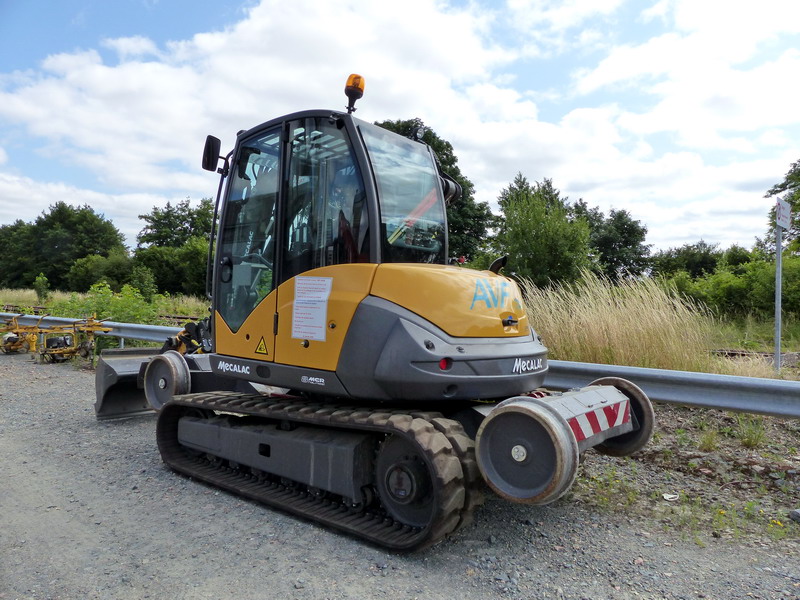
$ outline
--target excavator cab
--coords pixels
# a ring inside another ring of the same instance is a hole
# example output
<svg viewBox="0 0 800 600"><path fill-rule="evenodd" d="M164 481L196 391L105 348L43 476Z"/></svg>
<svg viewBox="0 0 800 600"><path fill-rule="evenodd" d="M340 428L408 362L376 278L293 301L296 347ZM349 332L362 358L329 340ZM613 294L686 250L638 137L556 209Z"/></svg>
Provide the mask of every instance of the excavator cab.
<svg viewBox="0 0 800 600"><path fill-rule="evenodd" d="M245 318L273 289L296 275L326 266L357 263L406 262L444 264L447 254L447 226L440 177L430 148L346 115L312 110L267 123L239 135L223 205L214 278L216 309L233 332L240 327ZM206 154L203 164L216 171L216 163ZM219 144L210 143L207 147L213 151Z"/></svg>

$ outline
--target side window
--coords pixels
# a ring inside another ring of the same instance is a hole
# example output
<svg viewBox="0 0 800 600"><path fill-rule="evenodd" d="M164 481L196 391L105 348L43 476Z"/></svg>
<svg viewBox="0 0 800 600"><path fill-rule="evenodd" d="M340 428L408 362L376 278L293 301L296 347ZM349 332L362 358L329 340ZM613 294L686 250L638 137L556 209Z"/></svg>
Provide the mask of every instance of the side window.
<svg viewBox="0 0 800 600"><path fill-rule="evenodd" d="M339 128L325 119L309 119L292 123L290 129L292 142L289 160L289 174L287 204L284 223L285 233L284 239L283 276L284 280L311 269L329 265L367 261L369 256L368 223L364 183L345 130Z"/></svg>
<svg viewBox="0 0 800 600"><path fill-rule="evenodd" d="M220 232L217 271L217 309L233 332L237 331L246 318L258 304L275 286L273 279L275 257L276 209L279 187L279 173L280 135L277 129L245 142L241 147L231 170L229 193L224 210Z"/></svg>

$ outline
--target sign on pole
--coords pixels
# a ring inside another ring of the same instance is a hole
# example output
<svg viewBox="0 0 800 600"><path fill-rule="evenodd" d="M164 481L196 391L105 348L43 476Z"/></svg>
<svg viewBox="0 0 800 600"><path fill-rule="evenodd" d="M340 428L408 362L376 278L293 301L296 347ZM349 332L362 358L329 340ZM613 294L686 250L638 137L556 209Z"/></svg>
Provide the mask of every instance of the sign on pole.
<svg viewBox="0 0 800 600"><path fill-rule="evenodd" d="M784 229L789 229L791 224L791 217L790 204L786 201L778 197L776 207L776 225Z"/></svg>
<svg viewBox="0 0 800 600"><path fill-rule="evenodd" d="M791 224L791 217L790 206L788 202L778 197L776 207L776 226L775 230L776 246L776 269L775 292L775 335L774 366L775 370L779 372L781 365L781 355L782 313L781 307L782 293L782 233L784 229L789 229Z"/></svg>

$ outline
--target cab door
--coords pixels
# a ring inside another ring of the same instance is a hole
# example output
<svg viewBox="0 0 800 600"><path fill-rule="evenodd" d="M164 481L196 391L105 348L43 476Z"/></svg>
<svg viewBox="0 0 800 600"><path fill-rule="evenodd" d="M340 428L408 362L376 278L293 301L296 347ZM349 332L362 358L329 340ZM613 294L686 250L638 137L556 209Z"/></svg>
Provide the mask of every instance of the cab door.
<svg viewBox="0 0 800 600"><path fill-rule="evenodd" d="M226 199L222 212L215 267L214 319L215 351L224 355L268 361L274 360L274 327L277 297L275 276L277 219L280 189L281 147L280 126L257 133L240 143L232 164Z"/></svg>
<svg viewBox="0 0 800 600"><path fill-rule="evenodd" d="M275 350L277 363L334 371L347 329L357 306L369 292L376 265L370 264L369 205L364 177L347 128L343 122L320 116L310 116L287 122L286 195L281 214L278 303L278 325Z"/></svg>

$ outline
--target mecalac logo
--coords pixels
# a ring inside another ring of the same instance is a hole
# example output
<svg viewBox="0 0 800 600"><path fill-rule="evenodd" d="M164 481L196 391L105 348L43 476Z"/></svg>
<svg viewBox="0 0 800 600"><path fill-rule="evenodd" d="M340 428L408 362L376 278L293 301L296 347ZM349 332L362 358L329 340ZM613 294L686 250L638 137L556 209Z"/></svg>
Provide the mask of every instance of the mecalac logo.
<svg viewBox="0 0 800 600"><path fill-rule="evenodd" d="M539 358L530 359L516 358L513 366L512 373L525 373L542 369L543 363L543 359Z"/></svg>
<svg viewBox="0 0 800 600"><path fill-rule="evenodd" d="M249 366L226 362L227 361L219 361L218 366L217 364L219 370L225 373L231 372L232 373L238 373L248 375L250 375L250 368Z"/></svg>
<svg viewBox="0 0 800 600"><path fill-rule="evenodd" d="M320 377L301 376L301 383L308 384L316 385L325 386L325 379Z"/></svg>

